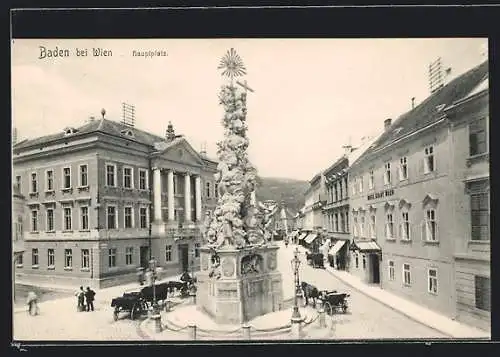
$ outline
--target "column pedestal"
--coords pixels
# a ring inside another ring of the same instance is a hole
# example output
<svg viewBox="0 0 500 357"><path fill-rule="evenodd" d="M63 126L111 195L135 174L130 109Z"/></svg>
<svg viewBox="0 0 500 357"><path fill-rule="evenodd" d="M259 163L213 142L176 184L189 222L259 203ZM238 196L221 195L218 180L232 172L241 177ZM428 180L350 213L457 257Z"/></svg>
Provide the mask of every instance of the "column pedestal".
<svg viewBox="0 0 500 357"><path fill-rule="evenodd" d="M302 319L300 318L292 318L291 321L291 337L294 339L300 339L302 334L302 325L301 327Z"/></svg>

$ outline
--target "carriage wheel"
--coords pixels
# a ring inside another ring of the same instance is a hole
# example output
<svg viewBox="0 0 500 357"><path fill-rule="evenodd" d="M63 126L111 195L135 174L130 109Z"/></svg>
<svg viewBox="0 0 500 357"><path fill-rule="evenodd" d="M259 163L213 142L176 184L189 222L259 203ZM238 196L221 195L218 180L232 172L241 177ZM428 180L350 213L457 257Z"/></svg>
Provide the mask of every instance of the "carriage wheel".
<svg viewBox="0 0 500 357"><path fill-rule="evenodd" d="M118 311L116 308L113 313L113 317L114 321L117 321L118 319Z"/></svg>
<svg viewBox="0 0 500 357"><path fill-rule="evenodd" d="M131 310L130 315L131 319L134 320L135 320L137 313L137 306L138 308L137 304L134 304Z"/></svg>
<svg viewBox="0 0 500 357"><path fill-rule="evenodd" d="M330 302L326 302L324 308L327 315L332 315L334 311L332 305L331 306Z"/></svg>

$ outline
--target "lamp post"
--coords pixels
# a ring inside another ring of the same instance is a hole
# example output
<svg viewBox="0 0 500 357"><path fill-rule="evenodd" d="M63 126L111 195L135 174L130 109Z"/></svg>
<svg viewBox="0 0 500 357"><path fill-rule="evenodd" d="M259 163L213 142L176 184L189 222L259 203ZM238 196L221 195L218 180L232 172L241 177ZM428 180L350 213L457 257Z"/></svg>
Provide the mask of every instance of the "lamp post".
<svg viewBox="0 0 500 357"><path fill-rule="evenodd" d="M298 247L296 247L293 258L291 261L292 268L294 271L294 285L295 289L294 296L294 303L292 315L291 319L292 327L292 332L295 338L300 338L300 325L302 320L298 305L298 298L300 294L299 273L299 268L301 263L299 257L299 252Z"/></svg>
<svg viewBox="0 0 500 357"><path fill-rule="evenodd" d="M161 318L156 297L156 290L155 285L157 277L157 262L153 257L149 262L149 266L151 274L151 282L152 286L153 298L152 315L151 317L154 321L155 325L155 331L157 332L161 332L162 330L161 322Z"/></svg>

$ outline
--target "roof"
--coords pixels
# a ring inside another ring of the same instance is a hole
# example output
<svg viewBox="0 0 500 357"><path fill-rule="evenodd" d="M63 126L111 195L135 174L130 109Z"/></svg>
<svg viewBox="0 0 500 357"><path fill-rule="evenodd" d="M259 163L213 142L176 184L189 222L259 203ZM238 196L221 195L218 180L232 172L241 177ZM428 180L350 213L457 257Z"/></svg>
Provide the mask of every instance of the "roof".
<svg viewBox="0 0 500 357"><path fill-rule="evenodd" d="M360 161L368 157L375 151L380 148L384 147L405 136L438 121L443 115L442 108L451 104L465 97L482 82L484 78L488 73L488 62L486 61L456 78L440 89L432 94L420 104L410 111L402 115L394 121L387 131L384 131L374 143L357 159Z"/></svg>

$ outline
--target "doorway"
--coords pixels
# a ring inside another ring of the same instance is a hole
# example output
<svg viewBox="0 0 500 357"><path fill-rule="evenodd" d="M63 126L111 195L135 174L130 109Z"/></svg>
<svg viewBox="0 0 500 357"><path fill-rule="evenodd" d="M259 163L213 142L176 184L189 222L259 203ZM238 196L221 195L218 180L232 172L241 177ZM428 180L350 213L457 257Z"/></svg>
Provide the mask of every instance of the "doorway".
<svg viewBox="0 0 500 357"><path fill-rule="evenodd" d="M182 273L183 272L188 271L189 267L189 245L187 244L181 244L177 247L179 247L179 259L181 266Z"/></svg>
<svg viewBox="0 0 500 357"><path fill-rule="evenodd" d="M149 247L147 246L141 246L140 249L140 266L146 269L149 265Z"/></svg>
<svg viewBox="0 0 500 357"><path fill-rule="evenodd" d="M372 277L371 282L375 284L379 284L380 282L379 260L379 256L376 254L372 254L370 255L371 265L371 272Z"/></svg>

